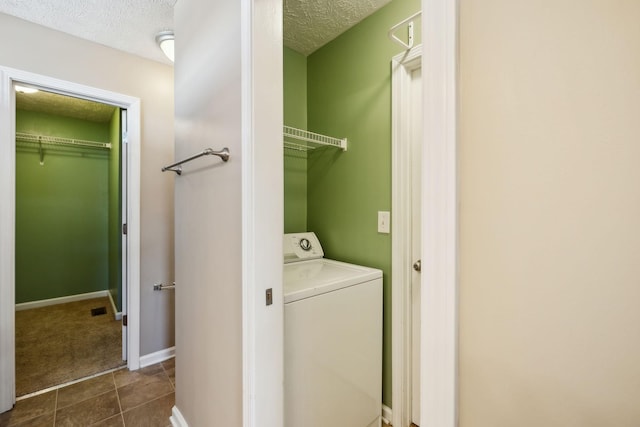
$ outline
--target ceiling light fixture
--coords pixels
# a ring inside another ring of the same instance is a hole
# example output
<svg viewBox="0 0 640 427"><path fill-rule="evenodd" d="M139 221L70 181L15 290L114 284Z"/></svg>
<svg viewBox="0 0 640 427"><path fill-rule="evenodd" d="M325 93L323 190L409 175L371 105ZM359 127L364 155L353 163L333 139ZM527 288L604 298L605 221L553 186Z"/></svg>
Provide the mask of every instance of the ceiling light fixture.
<svg viewBox="0 0 640 427"><path fill-rule="evenodd" d="M163 31L157 34L155 38L157 43L167 57L174 63L174 38L175 40L174 32L170 30L166 30L168 31Z"/></svg>
<svg viewBox="0 0 640 427"><path fill-rule="evenodd" d="M28 94L32 94L38 92L39 90L35 88L31 87L22 86L18 85L15 85L14 87L17 92Z"/></svg>

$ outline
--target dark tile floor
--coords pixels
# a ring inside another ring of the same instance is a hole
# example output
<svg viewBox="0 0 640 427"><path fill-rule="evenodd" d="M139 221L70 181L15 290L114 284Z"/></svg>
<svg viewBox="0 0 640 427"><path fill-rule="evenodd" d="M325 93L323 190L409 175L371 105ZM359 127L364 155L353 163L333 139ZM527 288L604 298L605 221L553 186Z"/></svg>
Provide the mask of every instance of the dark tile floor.
<svg viewBox="0 0 640 427"><path fill-rule="evenodd" d="M13 410L0 414L0 427L37 427L70 426L85 427L89 426L102 427L170 427L169 419L175 399L175 360L171 359L136 371L124 369L112 372L55 390L18 401Z"/></svg>

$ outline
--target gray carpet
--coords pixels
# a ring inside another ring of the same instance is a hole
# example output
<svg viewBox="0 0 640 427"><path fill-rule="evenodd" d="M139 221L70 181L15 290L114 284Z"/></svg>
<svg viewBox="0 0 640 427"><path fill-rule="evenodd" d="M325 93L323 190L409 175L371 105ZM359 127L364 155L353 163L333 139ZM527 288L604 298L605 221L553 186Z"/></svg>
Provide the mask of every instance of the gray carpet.
<svg viewBox="0 0 640 427"><path fill-rule="evenodd" d="M124 365L122 358L122 331L121 322L114 320L114 315L109 299L105 297L20 311L16 311L16 396L20 396L91 375ZM106 307L107 314L92 316L91 308Z"/></svg>

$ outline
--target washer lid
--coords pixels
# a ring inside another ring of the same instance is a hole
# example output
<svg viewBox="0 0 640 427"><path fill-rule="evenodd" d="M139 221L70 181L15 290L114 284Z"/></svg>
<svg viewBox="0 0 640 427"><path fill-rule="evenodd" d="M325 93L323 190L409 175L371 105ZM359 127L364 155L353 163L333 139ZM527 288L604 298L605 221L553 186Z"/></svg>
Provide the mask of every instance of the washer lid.
<svg viewBox="0 0 640 427"><path fill-rule="evenodd" d="M285 234L283 242L284 262L286 263L312 259L322 258L324 253L317 237L314 232L304 232L302 233L293 233Z"/></svg>
<svg viewBox="0 0 640 427"><path fill-rule="evenodd" d="M288 264L284 266L283 282L284 304L333 291L373 280L382 278L382 270L326 259L311 260Z"/></svg>

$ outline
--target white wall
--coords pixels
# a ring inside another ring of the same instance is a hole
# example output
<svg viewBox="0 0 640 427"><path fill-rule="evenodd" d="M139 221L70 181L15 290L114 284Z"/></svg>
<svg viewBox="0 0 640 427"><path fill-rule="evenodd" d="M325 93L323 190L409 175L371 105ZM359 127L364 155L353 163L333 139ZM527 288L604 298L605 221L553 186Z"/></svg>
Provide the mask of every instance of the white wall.
<svg viewBox="0 0 640 427"><path fill-rule="evenodd" d="M176 179L176 382L176 404L173 421L196 427L208 425L278 427L282 426L282 248L283 214L282 99L282 4L277 0L194 0L175 4L176 52L176 159L184 159L209 147L218 150L226 146L230 149L230 159L226 164L216 157L204 157L183 165L183 175ZM265 306L265 291L268 287L274 290L274 305Z"/></svg>
<svg viewBox="0 0 640 427"><path fill-rule="evenodd" d="M177 2L175 9L176 53L176 159L186 158L208 147L218 150L225 146L230 147L231 159L226 165L216 158L202 158L184 166L185 172L176 181L176 278L178 288L176 306L176 406L190 426L214 424L240 426L242 418L242 282L241 269L242 243L240 139L241 84L239 2Z"/></svg>
<svg viewBox="0 0 640 427"><path fill-rule="evenodd" d="M640 194L640 2L623 0L563 1L488 0L460 2L460 361L460 427L539 427L640 426Z"/></svg>
<svg viewBox="0 0 640 427"><path fill-rule="evenodd" d="M173 278L173 176L159 172L162 166L173 160L173 67L138 57L18 19L0 13L0 36L4 41L0 45L0 65L86 85L140 98L142 106L141 191L141 335L140 354L145 355L174 345L174 305L172 292L153 292L152 287L154 282L171 282Z"/></svg>

